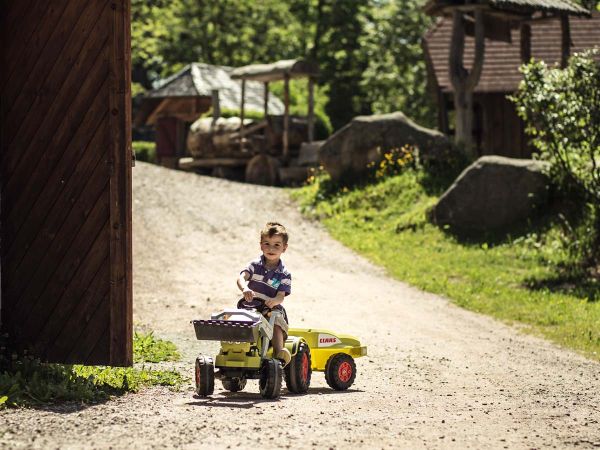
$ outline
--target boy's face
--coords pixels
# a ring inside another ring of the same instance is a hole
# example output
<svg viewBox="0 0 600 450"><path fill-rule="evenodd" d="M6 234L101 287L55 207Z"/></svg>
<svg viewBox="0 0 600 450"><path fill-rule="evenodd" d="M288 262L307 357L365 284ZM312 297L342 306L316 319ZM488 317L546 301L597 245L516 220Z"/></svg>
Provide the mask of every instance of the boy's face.
<svg viewBox="0 0 600 450"><path fill-rule="evenodd" d="M270 236L272 237L266 236L262 237L260 244L261 250L267 261L273 263L278 263L280 258L281 254L285 252L287 248L287 244L284 244L282 236L276 235Z"/></svg>

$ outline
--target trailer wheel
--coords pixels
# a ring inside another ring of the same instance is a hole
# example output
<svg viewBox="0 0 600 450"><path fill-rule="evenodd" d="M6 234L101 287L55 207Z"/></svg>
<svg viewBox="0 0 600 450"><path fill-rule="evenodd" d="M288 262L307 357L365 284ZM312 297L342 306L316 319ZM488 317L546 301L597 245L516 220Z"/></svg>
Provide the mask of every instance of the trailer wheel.
<svg viewBox="0 0 600 450"><path fill-rule="evenodd" d="M336 390L347 390L353 383L356 376L356 366L353 358L345 353L337 353L330 357L326 364L325 371L325 376L327 384L332 388Z"/></svg>
<svg viewBox="0 0 600 450"><path fill-rule="evenodd" d="M301 342L299 346L298 351L292 358L290 362L285 369L285 381L288 391L299 394L305 393L308 391L310 384L312 371L311 366L311 356L309 347L305 342Z"/></svg>
<svg viewBox="0 0 600 450"><path fill-rule="evenodd" d="M231 392L236 392L240 391L244 389L246 385L246 378L222 378L222 384L224 389Z"/></svg>
<svg viewBox="0 0 600 450"><path fill-rule="evenodd" d="M200 354L196 359L195 366L195 376L196 392L198 396L205 397L214 393L214 366L212 358Z"/></svg>
<svg viewBox="0 0 600 450"><path fill-rule="evenodd" d="M280 361L276 359L268 359L263 362L260 375L259 386L261 396L268 399L274 399L280 397L281 384L283 376L283 369Z"/></svg>

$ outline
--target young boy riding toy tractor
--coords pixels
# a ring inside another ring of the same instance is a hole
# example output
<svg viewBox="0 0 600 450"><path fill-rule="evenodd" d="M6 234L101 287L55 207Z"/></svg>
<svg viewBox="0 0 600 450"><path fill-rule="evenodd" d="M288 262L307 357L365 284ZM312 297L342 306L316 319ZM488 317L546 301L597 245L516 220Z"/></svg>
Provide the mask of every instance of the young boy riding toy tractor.
<svg viewBox="0 0 600 450"><path fill-rule="evenodd" d="M205 355L199 355L196 360L195 380L197 394L204 397L214 392L214 377L220 378L225 389L234 392L240 391L245 387L247 379L259 379L260 393L264 398L275 398L279 396L285 366L285 382L289 391L295 393L305 393L309 388L312 370L325 371L327 383L334 389L345 390L351 386L356 376L356 368L353 357L366 356L366 347L362 347L357 339L344 335L336 336L327 331L304 329L289 329L287 314L282 305L285 297L291 293L291 275L280 258L288 247L288 235L284 226L276 222L268 222L260 233L260 246L262 254L242 269L237 281L238 287L243 294L237 305L238 309L229 309L212 315L210 320L193 320L196 336L200 340L222 340L220 351L215 360Z"/></svg>

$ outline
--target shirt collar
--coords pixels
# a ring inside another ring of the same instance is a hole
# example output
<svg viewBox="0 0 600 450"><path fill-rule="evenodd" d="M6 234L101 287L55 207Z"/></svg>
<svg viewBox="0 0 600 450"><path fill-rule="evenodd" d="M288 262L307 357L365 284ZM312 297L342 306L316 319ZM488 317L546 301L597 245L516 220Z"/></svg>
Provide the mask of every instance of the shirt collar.
<svg viewBox="0 0 600 450"><path fill-rule="evenodd" d="M274 272L283 272L284 267L281 257L278 264L278 265L274 270ZM264 255L260 255L260 259L263 266L267 271L266 264L266 257L265 259Z"/></svg>

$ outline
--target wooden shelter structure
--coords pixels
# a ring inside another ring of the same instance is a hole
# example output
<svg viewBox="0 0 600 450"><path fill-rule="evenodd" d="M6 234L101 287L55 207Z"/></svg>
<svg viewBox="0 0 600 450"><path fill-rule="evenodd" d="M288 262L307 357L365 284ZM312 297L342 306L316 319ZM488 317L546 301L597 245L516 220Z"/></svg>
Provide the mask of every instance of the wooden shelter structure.
<svg viewBox="0 0 600 450"><path fill-rule="evenodd" d="M1 195L0 233L1 245L0 258L1 272L0 321L16 350L27 349L44 360L53 362L121 365L132 365L131 138L130 77L130 0L65 0L54 2L39 0L20 0L0 3L1 62L0 81L0 173Z"/></svg>
<svg viewBox="0 0 600 450"><path fill-rule="evenodd" d="M153 125L156 131L156 140L157 156L161 164L174 167L177 160L186 154L186 139L189 127L201 114L213 109L213 116L218 117L222 108L238 110L242 93L239 84L230 78L233 67L196 63L191 63L173 75L161 81L157 87L146 94L134 120L134 125ZM246 109L259 112L263 110L264 87L262 83L252 82L246 86ZM279 114L283 113L284 105L278 98L273 96L269 100L269 108Z"/></svg>
<svg viewBox="0 0 600 450"><path fill-rule="evenodd" d="M241 111L242 129L241 134L243 134L243 125L246 102L247 83L256 81L264 83L264 116L268 119L269 109L269 82L284 81L284 112L283 151L282 156L285 163L289 160L289 130L290 124L289 115L289 86L290 80L298 78L308 78L309 99L308 110L308 143L312 142L314 138L314 83L319 73L318 66L310 61L299 59L277 61L270 64L258 64L245 66L234 69L231 74L231 78L241 80ZM240 140L240 145L243 145L243 140Z"/></svg>
<svg viewBox="0 0 600 450"><path fill-rule="evenodd" d="M536 23L559 19L561 31L561 65L565 65L570 53L571 43L569 16L589 16L590 12L570 0L430 0L425 7L427 14L445 17L452 22L448 60L448 77L452 86L455 115L455 142L464 146L466 151L474 156L472 133L473 127L473 94L479 82L485 59L486 41L499 41L512 42L512 29L519 30L520 53L522 61L528 61L531 55L531 26ZM473 60L471 69L465 68L465 40L467 35L473 36Z"/></svg>
<svg viewBox="0 0 600 450"><path fill-rule="evenodd" d="M518 116L514 104L506 98L515 92L522 78L519 68L523 61L532 58L544 61L549 65L560 64L563 58L561 22L560 18L549 18L530 23L529 48L527 54L523 55L520 27L511 29L505 39L485 39L486 57L483 63L479 80L473 91L473 106L474 112L472 132L475 150L478 155L491 154L525 158L531 156L531 150L527 144L523 123ZM448 119L454 108L454 90L449 73L450 44L452 32L452 19L442 16L425 35L423 40L430 90L438 107L438 128L446 134L454 133ZM575 17L570 19L570 52L580 52L600 45L600 12L594 12L591 18ZM472 60L475 52L474 38L466 35L464 56L464 60Z"/></svg>

